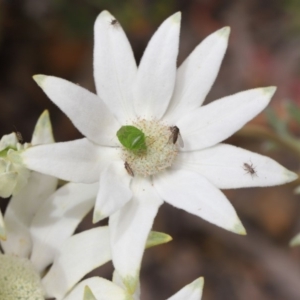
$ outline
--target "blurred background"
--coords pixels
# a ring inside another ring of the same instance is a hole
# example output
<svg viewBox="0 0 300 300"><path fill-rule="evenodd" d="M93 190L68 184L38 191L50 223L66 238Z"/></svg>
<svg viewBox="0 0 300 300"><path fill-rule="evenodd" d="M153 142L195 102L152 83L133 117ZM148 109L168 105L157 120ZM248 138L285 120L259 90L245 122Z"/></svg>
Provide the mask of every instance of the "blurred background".
<svg viewBox="0 0 300 300"><path fill-rule="evenodd" d="M57 142L71 140L82 137L74 126L50 101L32 79L33 74L55 75L76 83L94 92L92 64L93 38L93 24L97 15L104 9L109 10L123 26L132 45L137 61L139 61L149 39L161 22L176 11L182 11L182 22L180 50L178 64L182 62L200 41L219 28L229 25L232 31L227 52L218 77L206 102L247 89L273 85L278 87L269 110L269 114L263 113L253 120L250 125L232 137L227 142L271 157L295 172L299 171L300 154L279 141L275 128L283 124L288 132L296 137L300 135L299 122L287 122L293 110L287 110L285 104L289 103L295 108L300 104L300 2L295 0L235 0L130 0L124 1L107 0L0 0L0 136L17 130L21 132L25 141L30 141L35 122L44 109L49 109ZM141 276L142 300L165 299L199 276L205 276L204 300L300 300L300 247L290 248L287 243L300 229L300 195L294 195L293 190L300 182L295 182L281 187L228 190L224 191L233 204L249 234L245 237L234 235L164 203L155 221L154 229L170 234L174 240L168 244L147 250L144 257ZM111 279L113 267L109 263L92 273ZM81 231L91 226L91 213L77 229ZM7 200L2 200L1 204L4 211Z"/></svg>

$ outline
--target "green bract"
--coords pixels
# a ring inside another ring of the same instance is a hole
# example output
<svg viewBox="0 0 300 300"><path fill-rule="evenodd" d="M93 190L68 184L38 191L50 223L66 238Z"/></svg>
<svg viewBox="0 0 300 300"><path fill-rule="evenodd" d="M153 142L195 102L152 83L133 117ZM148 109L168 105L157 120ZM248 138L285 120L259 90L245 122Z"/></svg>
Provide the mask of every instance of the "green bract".
<svg viewBox="0 0 300 300"><path fill-rule="evenodd" d="M127 149L133 151L133 152L138 154L143 153L147 150L147 147L145 141L145 134L139 129L133 126L123 126L117 131L117 136L121 144Z"/></svg>

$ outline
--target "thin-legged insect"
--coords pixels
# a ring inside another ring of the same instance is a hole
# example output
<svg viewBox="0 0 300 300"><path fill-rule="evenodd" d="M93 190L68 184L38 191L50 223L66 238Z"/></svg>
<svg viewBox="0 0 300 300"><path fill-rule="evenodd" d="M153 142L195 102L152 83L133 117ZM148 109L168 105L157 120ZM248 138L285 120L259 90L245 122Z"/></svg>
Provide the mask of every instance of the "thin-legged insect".
<svg viewBox="0 0 300 300"><path fill-rule="evenodd" d="M130 176L134 177L134 173L129 164L125 161L124 165L126 170Z"/></svg>
<svg viewBox="0 0 300 300"><path fill-rule="evenodd" d="M252 162L249 163L251 164L245 163L243 164L243 168L246 172L247 173L251 175L251 177L255 176L259 176L257 175L257 171L255 169L255 167L254 167Z"/></svg>
<svg viewBox="0 0 300 300"><path fill-rule="evenodd" d="M16 127L14 126L16 136L18 140L18 142L22 144L24 142L22 134L18 131Z"/></svg>

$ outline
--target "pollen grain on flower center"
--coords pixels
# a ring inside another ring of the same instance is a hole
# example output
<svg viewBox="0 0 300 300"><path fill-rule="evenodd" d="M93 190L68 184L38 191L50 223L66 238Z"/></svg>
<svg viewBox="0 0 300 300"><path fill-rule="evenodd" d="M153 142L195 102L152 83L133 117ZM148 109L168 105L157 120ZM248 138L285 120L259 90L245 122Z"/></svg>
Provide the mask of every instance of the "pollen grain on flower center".
<svg viewBox="0 0 300 300"><path fill-rule="evenodd" d="M142 131L145 135L145 142L148 150L138 153L130 150L123 147L122 152L122 158L130 167L135 175L144 176L144 177L152 175L157 173L171 166L174 160L177 155L178 151L177 145L172 143L172 139L170 139L172 133L169 126L160 122L156 120L152 120L138 119L132 125L136 127Z"/></svg>

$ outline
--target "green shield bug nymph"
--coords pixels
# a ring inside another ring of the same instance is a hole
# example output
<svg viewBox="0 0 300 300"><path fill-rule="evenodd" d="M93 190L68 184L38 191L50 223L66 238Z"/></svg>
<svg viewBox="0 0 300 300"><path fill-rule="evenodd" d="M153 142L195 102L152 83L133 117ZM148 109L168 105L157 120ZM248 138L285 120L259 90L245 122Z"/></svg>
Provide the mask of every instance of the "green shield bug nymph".
<svg viewBox="0 0 300 300"><path fill-rule="evenodd" d="M147 148L145 140L145 134L139 129L133 126L127 125L129 126L122 126L117 132L117 136L120 142L126 149L131 151L135 153L136 154L143 154L146 152Z"/></svg>

